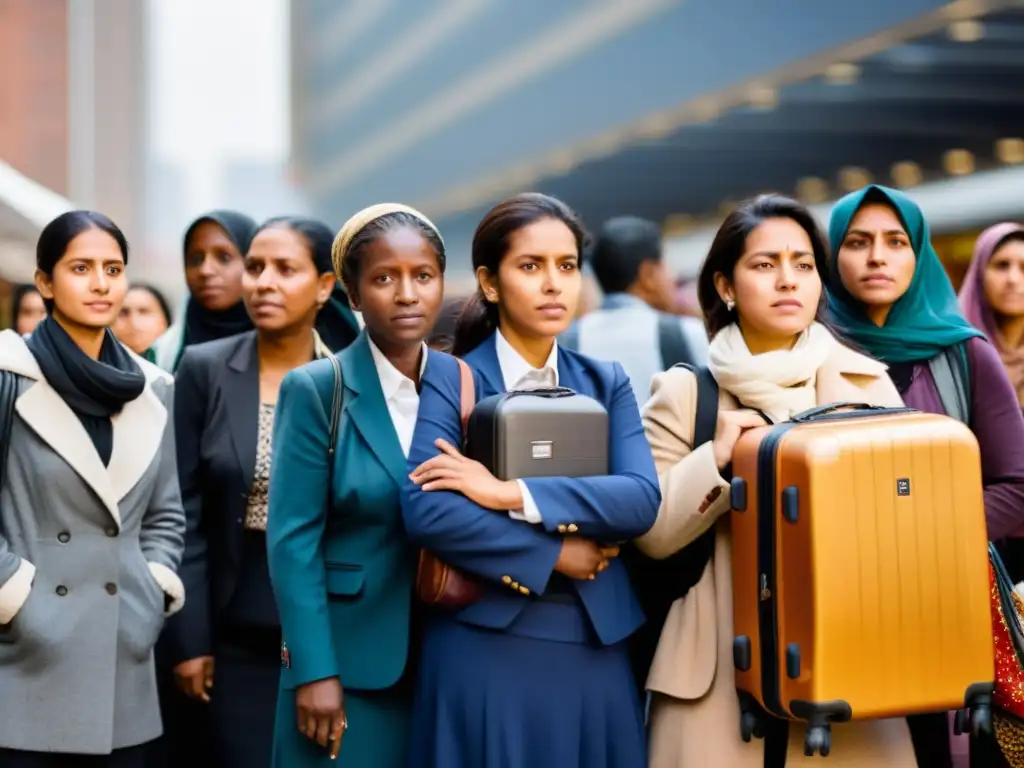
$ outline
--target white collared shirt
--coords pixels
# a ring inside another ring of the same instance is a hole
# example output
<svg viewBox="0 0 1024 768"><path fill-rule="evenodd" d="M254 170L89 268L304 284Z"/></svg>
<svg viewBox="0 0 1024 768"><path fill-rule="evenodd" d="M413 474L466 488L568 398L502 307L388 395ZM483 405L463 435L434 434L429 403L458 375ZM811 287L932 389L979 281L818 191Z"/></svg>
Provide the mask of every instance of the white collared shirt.
<svg viewBox="0 0 1024 768"><path fill-rule="evenodd" d="M533 368L509 343L498 330L495 339L496 353L506 391L559 387L559 378L557 362L558 352L557 342L553 347L545 363L541 368ZM508 512L512 518L536 524L542 522L542 515L527 487L523 480L517 480L523 499L523 509Z"/></svg>
<svg viewBox="0 0 1024 768"><path fill-rule="evenodd" d="M379 349L368 336L368 341L388 411L404 455L408 458L416 424L420 397L414 382L398 370ZM422 347L420 370L421 378L426 367L428 350L425 342Z"/></svg>

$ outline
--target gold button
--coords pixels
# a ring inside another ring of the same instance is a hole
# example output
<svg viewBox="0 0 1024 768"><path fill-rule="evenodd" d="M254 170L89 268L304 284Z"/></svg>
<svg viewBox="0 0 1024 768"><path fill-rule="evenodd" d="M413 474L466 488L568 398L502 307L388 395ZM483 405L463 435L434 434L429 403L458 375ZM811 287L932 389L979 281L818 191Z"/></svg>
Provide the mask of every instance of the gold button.
<svg viewBox="0 0 1024 768"><path fill-rule="evenodd" d="M557 525L557 532L560 533L566 533L567 529L566 525L562 524Z"/></svg>
<svg viewBox="0 0 1024 768"><path fill-rule="evenodd" d="M520 585L519 590L522 594L526 595L530 594L530 590L526 587L525 586L521 586Z"/></svg>
<svg viewBox="0 0 1024 768"><path fill-rule="evenodd" d="M507 585L511 584L512 580L510 576L506 575L505 574L502 578L503 583Z"/></svg>
<svg viewBox="0 0 1024 768"><path fill-rule="evenodd" d="M520 587L519 583L514 581L513 581L510 586L514 589L519 589Z"/></svg>
<svg viewBox="0 0 1024 768"><path fill-rule="evenodd" d="M578 531L579 530L577 525L575 524L569 524L567 527L567 531L570 533L574 533Z"/></svg>

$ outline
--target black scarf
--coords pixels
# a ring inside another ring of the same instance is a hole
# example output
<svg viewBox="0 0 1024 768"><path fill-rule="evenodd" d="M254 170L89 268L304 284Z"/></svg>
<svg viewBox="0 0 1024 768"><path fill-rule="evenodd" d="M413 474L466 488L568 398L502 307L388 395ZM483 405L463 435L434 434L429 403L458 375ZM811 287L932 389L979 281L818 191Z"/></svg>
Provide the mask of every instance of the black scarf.
<svg viewBox="0 0 1024 768"><path fill-rule="evenodd" d="M195 298L190 298L186 309L182 348L197 344L213 341L249 331L254 327L243 302L239 302L230 308L221 312L215 312L205 309Z"/></svg>
<svg viewBox="0 0 1024 768"><path fill-rule="evenodd" d="M104 465L109 463L113 446L113 431L111 417L121 411L125 404L138 398L145 389L146 379L139 365L116 339L110 330L106 331L98 361L94 360L82 351L58 322L51 317L47 317L34 330L27 343L45 378L78 417L89 435Z"/></svg>

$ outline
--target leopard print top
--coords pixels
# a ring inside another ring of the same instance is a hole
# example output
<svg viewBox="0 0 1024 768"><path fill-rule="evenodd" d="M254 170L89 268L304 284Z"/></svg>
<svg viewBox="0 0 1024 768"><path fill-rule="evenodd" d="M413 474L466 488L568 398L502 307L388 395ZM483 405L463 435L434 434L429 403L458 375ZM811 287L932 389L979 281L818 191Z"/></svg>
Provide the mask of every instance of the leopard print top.
<svg viewBox="0 0 1024 768"><path fill-rule="evenodd" d="M275 403L260 403L257 456L251 489L249 493L244 525L246 530L266 531L268 516L268 496L271 461L271 447L275 410Z"/></svg>

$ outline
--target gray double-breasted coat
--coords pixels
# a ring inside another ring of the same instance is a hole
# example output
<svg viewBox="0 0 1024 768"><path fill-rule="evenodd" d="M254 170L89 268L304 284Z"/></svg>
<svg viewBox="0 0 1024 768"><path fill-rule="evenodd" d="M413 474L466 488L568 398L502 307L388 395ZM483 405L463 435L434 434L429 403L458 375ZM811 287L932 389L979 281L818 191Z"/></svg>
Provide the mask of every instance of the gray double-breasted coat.
<svg viewBox="0 0 1024 768"><path fill-rule="evenodd" d="M185 592L176 574L183 547L184 521L177 476L172 417L173 379L155 366L139 360L148 381L144 392L113 418L113 452L105 467L80 421L45 379L23 339L11 331L0 332L0 368L21 375L5 477L0 493L0 748L97 755L150 741L162 733L152 652L166 614L179 609Z"/></svg>

